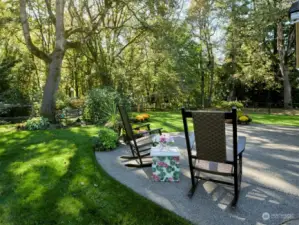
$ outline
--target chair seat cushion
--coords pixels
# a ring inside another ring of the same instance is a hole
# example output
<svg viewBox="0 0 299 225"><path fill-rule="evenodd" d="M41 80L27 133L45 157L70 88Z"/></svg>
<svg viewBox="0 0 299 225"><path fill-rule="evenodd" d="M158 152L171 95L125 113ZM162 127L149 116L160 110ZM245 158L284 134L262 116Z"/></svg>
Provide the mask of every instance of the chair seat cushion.
<svg viewBox="0 0 299 225"><path fill-rule="evenodd" d="M230 164L221 163L211 162L203 160L197 160L195 165L197 168L205 170L210 171L217 173L221 173L231 175L233 171L233 166Z"/></svg>

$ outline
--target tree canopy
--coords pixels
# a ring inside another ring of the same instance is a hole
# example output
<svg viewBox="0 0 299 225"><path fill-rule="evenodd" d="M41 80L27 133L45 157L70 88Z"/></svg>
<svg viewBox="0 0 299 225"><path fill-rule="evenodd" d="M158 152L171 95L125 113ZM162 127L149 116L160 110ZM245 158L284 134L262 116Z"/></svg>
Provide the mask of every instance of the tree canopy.
<svg viewBox="0 0 299 225"><path fill-rule="evenodd" d="M103 0L18 0L7 0L0 3L0 91L0 102L41 102L41 114L53 120L57 102L65 97L83 98L94 88L109 86L128 98L136 105L141 104L158 107L165 105L177 107L187 103L197 107L207 107L218 101L225 100L237 100L281 103L287 108L299 101L299 74L295 67L295 26L289 23L288 11L293 1L287 0L166 0L144 0L140 1L130 0L119 1Z"/></svg>

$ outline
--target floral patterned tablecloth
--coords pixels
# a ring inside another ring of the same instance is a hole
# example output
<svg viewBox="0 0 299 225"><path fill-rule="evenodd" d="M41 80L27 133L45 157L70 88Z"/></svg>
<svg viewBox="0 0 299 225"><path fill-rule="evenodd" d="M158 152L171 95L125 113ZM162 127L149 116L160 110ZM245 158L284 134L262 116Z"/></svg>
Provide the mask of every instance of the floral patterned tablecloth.
<svg viewBox="0 0 299 225"><path fill-rule="evenodd" d="M178 182L180 179L180 153L178 148L174 147L167 147L161 148L159 145L158 147L154 147L151 151L151 155L153 159L152 170L153 174L152 176L154 181L171 182Z"/></svg>

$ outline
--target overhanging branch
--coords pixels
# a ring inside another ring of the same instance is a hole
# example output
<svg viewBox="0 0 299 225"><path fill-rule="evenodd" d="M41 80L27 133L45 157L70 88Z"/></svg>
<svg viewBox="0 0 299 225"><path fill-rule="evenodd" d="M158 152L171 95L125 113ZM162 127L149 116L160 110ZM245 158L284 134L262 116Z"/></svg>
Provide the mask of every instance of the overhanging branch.
<svg viewBox="0 0 299 225"><path fill-rule="evenodd" d="M26 44L27 47L32 54L46 62L50 62L51 60L51 59L48 54L47 54L39 49L38 47L34 45L31 38L30 31L26 9L26 0L21 0L19 1L20 5L20 15L21 23L25 40Z"/></svg>
<svg viewBox="0 0 299 225"><path fill-rule="evenodd" d="M51 0L45 0L46 5L47 9L48 12L51 20L54 25L56 24L56 18L54 14L53 13L51 5Z"/></svg>

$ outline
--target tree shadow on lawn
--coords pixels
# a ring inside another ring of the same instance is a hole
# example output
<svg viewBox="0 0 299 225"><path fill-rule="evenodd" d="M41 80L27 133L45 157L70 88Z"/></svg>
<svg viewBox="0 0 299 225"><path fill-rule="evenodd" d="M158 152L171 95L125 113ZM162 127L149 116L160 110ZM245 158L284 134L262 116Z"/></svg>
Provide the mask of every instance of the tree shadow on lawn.
<svg viewBox="0 0 299 225"><path fill-rule="evenodd" d="M185 221L173 215L139 196L112 179L97 165L91 145L91 136L96 134L98 128L90 129L75 128L68 130L58 130L29 132L25 131L3 134L0 139L1 146L0 151L0 170L3 171L0 176L0 224L108 224L139 224L141 220L146 224L157 220L157 224L179 223L185 223ZM143 203L143 208L136 206L138 202Z"/></svg>

